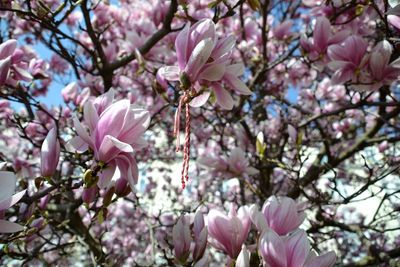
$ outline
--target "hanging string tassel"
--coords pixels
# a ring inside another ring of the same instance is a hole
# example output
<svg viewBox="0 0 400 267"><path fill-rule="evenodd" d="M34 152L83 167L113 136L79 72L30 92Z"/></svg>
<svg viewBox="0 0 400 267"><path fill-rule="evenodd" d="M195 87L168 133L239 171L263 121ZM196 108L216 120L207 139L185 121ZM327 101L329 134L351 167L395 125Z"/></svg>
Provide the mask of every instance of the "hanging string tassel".
<svg viewBox="0 0 400 267"><path fill-rule="evenodd" d="M190 122L191 124L190 108L188 98L188 93L186 90L184 94L180 99L178 107L175 114L174 130L174 134L176 138L176 152L180 152L180 116L182 109L182 105L185 104L185 139L183 151L183 163L181 177L182 189L185 189L186 183L189 179L188 172L189 168L190 152Z"/></svg>

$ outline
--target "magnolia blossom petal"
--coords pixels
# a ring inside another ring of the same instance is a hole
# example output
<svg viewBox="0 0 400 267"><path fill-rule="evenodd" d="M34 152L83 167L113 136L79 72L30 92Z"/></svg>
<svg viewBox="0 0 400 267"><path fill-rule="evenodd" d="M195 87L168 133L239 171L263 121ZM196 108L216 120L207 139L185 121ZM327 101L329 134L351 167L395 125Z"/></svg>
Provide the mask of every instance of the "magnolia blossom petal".
<svg viewBox="0 0 400 267"><path fill-rule="evenodd" d="M197 79L197 76L201 68L202 68L209 58L211 54L212 50L214 46L214 43L212 39L208 38L209 39L205 39L198 43L194 49L191 55L185 68L185 72L190 78L193 81Z"/></svg>
<svg viewBox="0 0 400 267"><path fill-rule="evenodd" d="M279 200L274 196L271 196L264 204L262 210L269 226L273 230L280 235L285 235L297 229L305 219L305 213L302 211L298 211L298 207L294 200L288 197L280 197Z"/></svg>
<svg viewBox="0 0 400 267"><path fill-rule="evenodd" d="M30 82L31 80L32 82L33 77L29 72L22 68L20 68L14 65L13 67L14 73L17 77L18 78L24 81Z"/></svg>
<svg viewBox="0 0 400 267"><path fill-rule="evenodd" d="M1 44L0 45L0 59L3 59L8 57L12 55L14 52L17 46L17 42L15 39L11 39L6 41Z"/></svg>
<svg viewBox="0 0 400 267"><path fill-rule="evenodd" d="M77 97L78 91L78 86L76 82L71 82L73 83L69 83L66 87L64 87L61 92L63 98L65 102L68 102L75 99Z"/></svg>
<svg viewBox="0 0 400 267"><path fill-rule="evenodd" d="M236 260L235 267L250 267L250 252L243 244L242 249L237 259Z"/></svg>
<svg viewBox="0 0 400 267"><path fill-rule="evenodd" d="M207 18L205 19L200 20L191 27L189 44L188 49L190 51L194 49L197 44L201 42L201 40L209 39L211 40L213 44L213 48L216 41L217 35L216 36L215 23L210 19Z"/></svg>
<svg viewBox="0 0 400 267"><path fill-rule="evenodd" d="M146 147L148 146L148 142L141 136L140 136L135 139L134 143L131 144L132 148L138 150L136 149L141 149Z"/></svg>
<svg viewBox="0 0 400 267"><path fill-rule="evenodd" d="M237 214L238 219L241 221L242 229L242 231L240 237L240 243L243 244L245 240L246 240L251 227L250 210L249 206L243 206L238 209Z"/></svg>
<svg viewBox="0 0 400 267"><path fill-rule="evenodd" d="M116 169L116 165L114 164L109 164L106 168L101 171L99 175L99 180L97 184L100 189L104 189L105 188L109 185L114 174Z"/></svg>
<svg viewBox="0 0 400 267"><path fill-rule="evenodd" d="M178 63L179 68L183 70L185 67L185 65L188 60L188 45L190 33L190 23L187 23L184 28L177 36L175 40L175 46Z"/></svg>
<svg viewBox="0 0 400 267"><path fill-rule="evenodd" d="M18 232L24 230L24 226L22 226L16 223L7 221L5 220L0 220L0 233L11 233Z"/></svg>
<svg viewBox="0 0 400 267"><path fill-rule="evenodd" d="M59 160L60 154L60 145L59 141L57 137L57 131L56 127L53 127L48 133L42 145L41 150L41 175L47 177L48 177L52 176L55 172L56 171Z"/></svg>
<svg viewBox="0 0 400 267"><path fill-rule="evenodd" d="M259 248L260 253L264 260L269 266L278 267L287 267L287 261L286 250L284 242L274 231L267 229L262 235L260 239Z"/></svg>
<svg viewBox="0 0 400 267"><path fill-rule="evenodd" d="M228 159L228 163L233 166L237 163L241 163L246 161L245 153L241 148L237 147L235 147L235 148L231 150L230 155Z"/></svg>
<svg viewBox="0 0 400 267"><path fill-rule="evenodd" d="M97 112L97 114L100 114L110 106L113 102L115 96L115 92L114 89L110 88L106 93L101 95L95 99L93 103L95 108Z"/></svg>
<svg viewBox="0 0 400 267"><path fill-rule="evenodd" d="M96 127L99 117L96 109L93 102L91 101L87 101L84 106L84 119L91 132L93 132Z"/></svg>
<svg viewBox="0 0 400 267"><path fill-rule="evenodd" d="M100 115L96 128L96 130L94 133L95 137L95 141L96 147L99 147L103 140L106 135L117 137L120 135L122 129L124 124L127 116L130 112L131 104L128 99L124 99L113 103Z"/></svg>
<svg viewBox="0 0 400 267"><path fill-rule="evenodd" d="M0 185L1 183L0 190L0 201L2 201L11 197L15 190L16 186L16 177L14 173L7 171L0 171Z"/></svg>
<svg viewBox="0 0 400 267"><path fill-rule="evenodd" d="M0 85L4 85L5 84L8 77L9 71L11 64L11 59L9 56L8 58L1 60L0 61Z"/></svg>
<svg viewBox="0 0 400 267"><path fill-rule="evenodd" d="M304 267L331 267L335 264L336 260L336 255L333 251L329 252L319 256L316 256L315 253L311 252L305 264L304 263Z"/></svg>
<svg viewBox="0 0 400 267"><path fill-rule="evenodd" d="M194 260L199 260L204 254L206 248L207 242L208 231L207 228L203 228L199 234L195 237L195 244L193 252L193 256Z"/></svg>
<svg viewBox="0 0 400 267"><path fill-rule="evenodd" d="M313 37L314 41L314 45L317 47L319 52L324 52L328 45L328 43L331 31L331 25L329 21L326 17L322 16L321 16L317 18L314 31Z"/></svg>
<svg viewBox="0 0 400 267"><path fill-rule="evenodd" d="M400 30L400 16L394 15L388 15L387 18L388 22L394 27L399 30Z"/></svg>
<svg viewBox="0 0 400 267"><path fill-rule="evenodd" d="M246 95L251 95L252 93L245 83L243 82L235 76L231 74L227 73L224 76L225 79L231 88L239 94Z"/></svg>
<svg viewBox="0 0 400 267"><path fill-rule="evenodd" d="M218 84L214 84L213 86L213 90L215 94L217 101L217 102L223 109L230 110L233 108L234 104L233 98L232 97L222 86Z"/></svg>
<svg viewBox="0 0 400 267"><path fill-rule="evenodd" d="M174 248L175 257L177 258L180 263L185 263L189 255L190 251L191 236L190 233L190 224L189 220L190 219L183 215L173 227L172 233Z"/></svg>
<svg viewBox="0 0 400 267"><path fill-rule="evenodd" d="M195 236L198 236L203 229L204 229L205 225L203 213L198 209L195 215L193 225L193 229Z"/></svg>
<svg viewBox="0 0 400 267"><path fill-rule="evenodd" d="M77 133L89 146L93 148L94 147L94 143L90 137L88 133L85 129L84 127L78 119L77 117L74 117L73 120L74 127Z"/></svg>
<svg viewBox="0 0 400 267"><path fill-rule="evenodd" d="M217 59L224 55L225 54L231 52L235 44L236 40L236 38L232 35L228 36L223 39L219 40L216 46L211 55L211 56L213 59Z"/></svg>
<svg viewBox="0 0 400 267"><path fill-rule="evenodd" d="M287 260L288 258L288 267L294 267L303 266L303 265L306 260L310 250L310 245L305 232L306 231L300 230L293 234L288 237L285 241Z"/></svg>
<svg viewBox="0 0 400 267"><path fill-rule="evenodd" d="M353 70L348 68L344 68L342 69L338 69L334 74L331 79L331 82L333 85L342 84L352 79L352 78L354 74Z"/></svg>
<svg viewBox="0 0 400 267"><path fill-rule="evenodd" d="M148 127L150 123L151 118L150 113L146 110L139 108L134 108L131 106L124 119L124 123L121 127L121 130L118 136L118 139L123 142L134 144L141 144L142 142L141 140L137 140L145 131Z"/></svg>
<svg viewBox="0 0 400 267"><path fill-rule="evenodd" d="M254 203L250 208L249 210L250 218L252 222L256 227L259 232L261 233L268 228L267 222L263 214L259 211L257 206Z"/></svg>
<svg viewBox="0 0 400 267"><path fill-rule="evenodd" d="M4 199L1 201L0 202L0 211L3 210L5 210L9 208L15 204L23 197L26 192L26 190L24 190L22 191L17 193L8 198ZM3 184L0 185L3 186Z"/></svg>
<svg viewBox="0 0 400 267"><path fill-rule="evenodd" d="M236 243L239 237L241 230L240 220L235 217L229 217L222 213L216 210L211 210L208 215L208 229L210 237L214 240L210 240L212 245L218 249L222 250L226 253L232 258L236 258L240 252L241 244ZM238 251L237 248L238 244L240 246Z"/></svg>
<svg viewBox="0 0 400 267"><path fill-rule="evenodd" d="M243 74L245 70L245 67L243 63L235 63L237 64L232 64L227 66L226 68L227 72L228 72L233 75L238 76L244 75Z"/></svg>
<svg viewBox="0 0 400 267"><path fill-rule="evenodd" d="M377 79L378 81L381 80L382 80L384 71L386 66L386 61L385 63L384 59L380 53L372 53L370 59L370 67L373 77Z"/></svg>
<svg viewBox="0 0 400 267"><path fill-rule="evenodd" d="M291 28L293 24L293 21L287 20L272 29L272 32L273 36L279 40L284 40L285 37L289 37L291 33Z"/></svg>
<svg viewBox="0 0 400 267"><path fill-rule="evenodd" d="M122 142L116 138L110 135L106 135L103 139L101 144L98 150L98 159L102 161L107 162L113 159L120 152L125 152L129 153L133 152L133 149L131 145L126 143Z"/></svg>
<svg viewBox="0 0 400 267"><path fill-rule="evenodd" d="M157 71L157 75L156 77L159 83L165 87L164 84L165 83L164 79L168 81L179 81L180 75L180 71L178 67L176 66L164 66L166 67L162 67Z"/></svg>
<svg viewBox="0 0 400 267"><path fill-rule="evenodd" d="M210 91L206 91L204 92L198 96L192 99L192 101L188 104L193 107L199 107L205 104L209 98L211 93Z"/></svg>
<svg viewBox="0 0 400 267"><path fill-rule="evenodd" d="M205 67L203 71L201 71L198 77L199 80L216 81L217 81L221 80L224 75L225 71L225 64L210 64L210 65Z"/></svg>
<svg viewBox="0 0 400 267"><path fill-rule="evenodd" d="M82 198L83 202L84 202L89 205L90 203L94 202L95 199L98 191L98 188L95 186L93 186L89 188L84 188L82 194Z"/></svg>
<svg viewBox="0 0 400 267"><path fill-rule="evenodd" d="M67 142L66 147L69 152L75 152L82 153L88 150L88 144L79 136L75 136L77 137L74 137Z"/></svg>
<svg viewBox="0 0 400 267"><path fill-rule="evenodd" d="M121 177L127 180L133 192L135 191L135 186L138 180L138 167L136 161L131 154L130 154L125 153L120 155L114 160L116 160L116 164L121 173Z"/></svg>
<svg viewBox="0 0 400 267"><path fill-rule="evenodd" d="M207 255L205 256L198 261L196 263L193 267L208 267L209 265L209 256Z"/></svg>

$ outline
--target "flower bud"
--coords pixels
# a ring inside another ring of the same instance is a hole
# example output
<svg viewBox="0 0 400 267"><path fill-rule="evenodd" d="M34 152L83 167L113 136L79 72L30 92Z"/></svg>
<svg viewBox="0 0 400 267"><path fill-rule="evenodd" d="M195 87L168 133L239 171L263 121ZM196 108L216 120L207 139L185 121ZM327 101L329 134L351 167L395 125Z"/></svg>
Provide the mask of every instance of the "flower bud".
<svg viewBox="0 0 400 267"><path fill-rule="evenodd" d="M193 230L194 232L194 238L195 244L193 254L193 260L196 261L200 260L203 256L206 248L207 242L208 231L206 227L204 225L204 217L202 213L198 210L195 215L194 222Z"/></svg>
<svg viewBox="0 0 400 267"><path fill-rule="evenodd" d="M89 205L91 203L95 200L97 193L97 188L98 187L94 186L89 188L84 188L83 191L82 195L82 199L85 203Z"/></svg>
<svg viewBox="0 0 400 267"><path fill-rule="evenodd" d="M189 218L182 216L175 225L174 225L172 234L173 240L175 257L179 263L184 264L189 256L190 250L191 237L190 232L190 225Z"/></svg>
<svg viewBox="0 0 400 267"><path fill-rule="evenodd" d="M116 181L115 186L115 192L118 197L123 197L128 195L131 191L131 189L129 185L128 184L127 180L123 178L120 178Z"/></svg>
<svg viewBox="0 0 400 267"><path fill-rule="evenodd" d="M103 200L103 207L107 207L110 203L111 205L112 198L115 192L115 188L114 186L110 188L109 188L105 194L104 193Z"/></svg>
<svg viewBox="0 0 400 267"><path fill-rule="evenodd" d="M49 177L53 176L57 168L58 163L60 154L60 144L57 138L57 132L56 128L52 128L49 132L42 145L41 150L41 175L44 177Z"/></svg>
<svg viewBox="0 0 400 267"><path fill-rule="evenodd" d="M43 210L46 209L47 205L50 200L50 194L49 194L45 196L40 199L40 203L38 205L39 208Z"/></svg>

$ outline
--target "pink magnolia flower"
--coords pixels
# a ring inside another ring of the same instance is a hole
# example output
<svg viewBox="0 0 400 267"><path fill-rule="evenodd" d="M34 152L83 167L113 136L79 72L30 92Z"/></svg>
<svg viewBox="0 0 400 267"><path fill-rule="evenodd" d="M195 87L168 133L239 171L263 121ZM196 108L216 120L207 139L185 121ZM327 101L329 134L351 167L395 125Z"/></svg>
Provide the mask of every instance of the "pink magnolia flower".
<svg viewBox="0 0 400 267"><path fill-rule="evenodd" d="M336 260L336 256L334 252L329 252L318 257L314 252L310 252L310 245L305 231L301 230L295 232L289 236L285 237L281 237L271 229L267 229L261 236L258 247L260 255L261 255L265 264L270 267L329 267L333 266Z"/></svg>
<svg viewBox="0 0 400 267"><path fill-rule="evenodd" d="M241 207L236 213L236 209L232 206L228 216L216 210L211 210L208 215L208 227L210 239L210 243L216 248L221 250L228 254L231 259L236 259L241 251L242 250L242 246L248 235L251 226L251 222L249 214L248 207Z"/></svg>
<svg viewBox="0 0 400 267"><path fill-rule="evenodd" d="M235 38L231 36L219 39L216 34L214 22L210 19L202 19L192 26L188 23L182 31L176 36L175 44L178 66L168 66L160 68L157 75L160 84L166 86L166 80L173 81L181 81L182 88L186 90L191 88L194 96L199 96L191 101L191 105L197 107L202 106L208 99L210 95L210 91L204 91L206 87L212 88L218 103L221 107L228 110L233 108L233 99L223 85L225 85L236 92L237 94L248 95L252 93L245 84L240 80L237 77L243 74L244 70L243 64L232 63L232 50L235 43Z"/></svg>
<svg viewBox="0 0 400 267"><path fill-rule="evenodd" d="M48 79L49 77L49 75L47 73L47 72L49 68L49 64L45 61L42 59L38 59L34 58L30 60L29 65L29 70L35 79Z"/></svg>
<svg viewBox="0 0 400 267"><path fill-rule="evenodd" d="M262 210L268 225L273 230L280 235L285 235L290 232L295 230L301 225L305 218L305 214L295 202L295 201L288 197L280 197L279 200L274 196L271 196L264 204Z"/></svg>
<svg viewBox="0 0 400 267"><path fill-rule="evenodd" d="M65 74L69 67L69 65L67 61L62 58L58 55L57 54L53 54L50 60L50 66L51 70L58 74Z"/></svg>
<svg viewBox="0 0 400 267"><path fill-rule="evenodd" d="M30 61L35 62L34 56L28 55L29 51L25 51L17 48L17 41L13 39L10 39L0 45L0 85L9 84L13 86L17 86L18 82L23 81L30 82L33 78L32 74L28 71ZM37 67L41 64L34 66L32 65L34 71L38 71Z"/></svg>
<svg viewBox="0 0 400 267"><path fill-rule="evenodd" d="M304 35L300 38L300 43L303 48L308 54L309 58L314 61L315 60L322 59L326 55L328 47L333 44L339 43L345 39L348 35L348 31L341 31L336 33L332 33L331 24L329 20L325 17L321 17L316 18L315 26L313 34L313 37L309 39Z"/></svg>
<svg viewBox="0 0 400 267"><path fill-rule="evenodd" d="M383 40L376 45L372 51L369 58L368 66L369 72L366 76L366 83L370 83L365 86L365 89L374 90L378 89L383 85L389 85L399 77L400 73L400 59L396 60L389 64L393 49L391 44L387 41Z"/></svg>
<svg viewBox="0 0 400 267"><path fill-rule="evenodd" d="M351 80L356 83L358 82L358 78L361 70L365 64L365 60L363 61L364 56L365 56L368 44L362 37L358 36L349 36L342 44L338 45L331 45L328 49L328 55L331 61L327 66L334 71L332 78L332 84L341 84Z"/></svg>
<svg viewBox="0 0 400 267"><path fill-rule="evenodd" d="M56 171L59 160L60 154L60 145L59 141L57 137L57 130L54 126L48 133L42 145L41 150L41 175L45 177L51 177L55 172Z"/></svg>
<svg viewBox="0 0 400 267"><path fill-rule="evenodd" d="M199 107L205 104L212 93L205 88L211 88L215 95L217 103L224 109L231 110L234 104L233 98L223 86L227 86L238 94L246 95L250 95L251 91L248 88L238 77L244 73L244 68L243 64L233 63L231 57L235 40L233 36L229 36L221 39L217 38L214 22L210 19L203 19L195 23L191 28L189 23L185 25L184 29L176 37L175 44L178 66L167 66L159 69L156 77L162 86L167 86L167 80L172 81L179 81L184 92L180 99L178 107L175 115L174 134L177 138L176 151L180 150L179 136L180 134L180 115L183 104L186 108L185 117L185 142L183 152L183 169L181 178L182 188L185 188L185 184L189 178L188 174L190 153L190 109L189 104L194 107Z"/></svg>
<svg viewBox="0 0 400 267"><path fill-rule="evenodd" d="M249 166L249 160L246 158L245 153L241 148L234 148L231 152L228 158L224 157L215 157L208 155L202 156L198 159L198 163L208 168L212 169L215 174L224 176L225 178L242 177L246 177L257 174L259 171L253 167Z"/></svg>
<svg viewBox="0 0 400 267"><path fill-rule="evenodd" d="M184 264L189 256L190 252L191 237L190 232L190 221L188 217L184 216L182 216L174 226L172 232L173 241L174 247L174 252L175 256L179 263L180 263Z"/></svg>
<svg viewBox="0 0 400 267"><path fill-rule="evenodd" d="M0 45L0 85L4 85L5 84L8 77L10 68L12 63L12 59L11 57L13 54L15 50L17 45L17 41L12 39L5 42Z"/></svg>
<svg viewBox="0 0 400 267"><path fill-rule="evenodd" d="M16 178L14 173L6 171L0 171L0 212L6 210L18 202L22 198L26 191L26 190L13 194L15 190L16 184ZM0 233L11 233L21 231L25 228L18 224L4 220L0 220Z"/></svg>
<svg viewBox="0 0 400 267"><path fill-rule="evenodd" d="M61 92L63 98L65 102L75 101L75 100L78 96L78 86L76 82L71 82L73 83L69 83L66 87L64 87Z"/></svg>
<svg viewBox="0 0 400 267"><path fill-rule="evenodd" d="M293 37L294 34L293 33L291 30L291 29L293 25L293 21L289 20L287 20L272 29L272 36L279 40L285 40L285 39Z"/></svg>
<svg viewBox="0 0 400 267"><path fill-rule="evenodd" d="M99 188L106 188L114 174L117 166L121 174L121 177L125 178L129 183L133 191L138 178L138 171L137 164L134 157L134 151L144 147L146 143L142 136L149 125L150 121L150 116L148 111L137 107L131 104L129 100L121 100L114 102L114 93L111 89L109 92L93 100L88 100L84 106L84 125L76 118L74 118L74 126L78 136L74 137L69 143L76 151L81 152L85 151L89 148L93 151L95 159L100 163L105 165L100 174L100 178L98 184Z"/></svg>

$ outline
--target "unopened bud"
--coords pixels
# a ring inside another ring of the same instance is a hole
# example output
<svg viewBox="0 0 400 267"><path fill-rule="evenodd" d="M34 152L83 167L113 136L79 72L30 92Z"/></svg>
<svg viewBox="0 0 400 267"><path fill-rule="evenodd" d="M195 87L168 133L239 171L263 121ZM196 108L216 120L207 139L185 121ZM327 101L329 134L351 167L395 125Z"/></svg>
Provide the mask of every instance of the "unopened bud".
<svg viewBox="0 0 400 267"><path fill-rule="evenodd" d="M115 192L115 188L114 186L107 190L108 191L104 194L103 199L103 207L105 207L109 206L110 203L111 205L112 198Z"/></svg>
<svg viewBox="0 0 400 267"><path fill-rule="evenodd" d="M120 178L116 181L115 186L115 192L118 197L123 197L128 195L131 191L131 189L126 179L122 178Z"/></svg>
<svg viewBox="0 0 400 267"><path fill-rule="evenodd" d="M91 203L95 200L97 193L97 188L98 187L94 186L89 188L84 188L83 191L82 195L82 199L85 203L89 205Z"/></svg>

